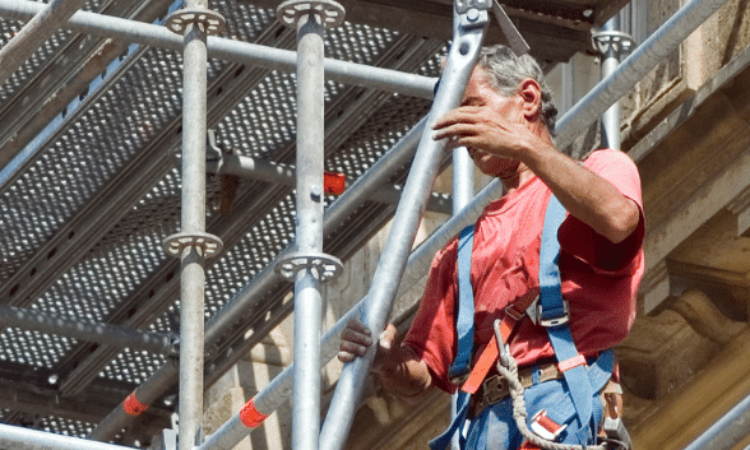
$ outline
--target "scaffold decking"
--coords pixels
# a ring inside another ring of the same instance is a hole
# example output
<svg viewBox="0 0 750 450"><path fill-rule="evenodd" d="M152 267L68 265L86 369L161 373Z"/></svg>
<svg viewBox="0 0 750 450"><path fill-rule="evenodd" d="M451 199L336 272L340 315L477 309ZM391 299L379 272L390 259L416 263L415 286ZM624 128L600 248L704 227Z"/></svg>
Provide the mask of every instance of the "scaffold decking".
<svg viewBox="0 0 750 450"><path fill-rule="evenodd" d="M341 329L349 318L362 314L373 328L383 327L394 298L417 282L433 254L502 191L499 181L492 182L475 196L467 186L455 186L454 217L409 256L423 210L449 213L450 196L428 193L435 177L451 160L430 137L430 121L458 104L482 43L510 41L508 27L517 26L533 55L551 66L592 49L591 34L627 2L621 0L528 2L458 1L405 2L399 6L368 1L298 0L219 0L65 1L0 0L0 183L0 398L0 449L113 449L115 444L147 449L179 415L179 449L231 449L294 393L293 442L294 450L343 448L369 367L366 358L345 368L327 418L321 415L321 368L334 356ZM558 126L558 145L563 147L613 105L724 2L716 0L691 0L563 117ZM203 436L204 392L295 310L295 361L211 436ZM372 291L332 328L321 335L322 287L393 216L397 220ZM220 214L221 177L239 177L230 210ZM328 192L324 171L347 185L343 192ZM501 2L508 9L501 26L488 26ZM401 8L405 17L386 20L387 12ZM408 175L413 157L421 169Z"/></svg>

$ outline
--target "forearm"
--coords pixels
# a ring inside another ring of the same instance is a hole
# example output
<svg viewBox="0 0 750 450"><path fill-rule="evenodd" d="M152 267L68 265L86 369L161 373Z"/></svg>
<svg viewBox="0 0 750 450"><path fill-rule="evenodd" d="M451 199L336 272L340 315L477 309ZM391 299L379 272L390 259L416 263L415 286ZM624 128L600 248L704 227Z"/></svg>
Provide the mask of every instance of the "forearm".
<svg viewBox="0 0 750 450"><path fill-rule="evenodd" d="M553 148L548 147L527 152L522 156L524 164L538 176L552 191L569 213L591 227L594 231L615 243L619 243L629 236L636 228L640 219L640 213L636 204L618 191L612 184L584 167L574 160Z"/></svg>
<svg viewBox="0 0 750 450"><path fill-rule="evenodd" d="M410 402L416 402L429 391L432 385L430 373L426 363L416 355L414 351L408 346L400 346L390 350L384 351L380 348L373 366L373 372L384 389Z"/></svg>

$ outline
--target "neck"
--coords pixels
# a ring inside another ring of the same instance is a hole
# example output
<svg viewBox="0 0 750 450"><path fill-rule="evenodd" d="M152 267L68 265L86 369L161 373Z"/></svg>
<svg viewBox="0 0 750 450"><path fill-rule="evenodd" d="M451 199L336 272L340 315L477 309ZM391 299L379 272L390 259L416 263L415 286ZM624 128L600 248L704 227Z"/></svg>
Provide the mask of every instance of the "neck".
<svg viewBox="0 0 750 450"><path fill-rule="evenodd" d="M534 175L532 171L523 163L519 162L515 168L499 174L497 175L505 187L507 194L518 189L531 179Z"/></svg>

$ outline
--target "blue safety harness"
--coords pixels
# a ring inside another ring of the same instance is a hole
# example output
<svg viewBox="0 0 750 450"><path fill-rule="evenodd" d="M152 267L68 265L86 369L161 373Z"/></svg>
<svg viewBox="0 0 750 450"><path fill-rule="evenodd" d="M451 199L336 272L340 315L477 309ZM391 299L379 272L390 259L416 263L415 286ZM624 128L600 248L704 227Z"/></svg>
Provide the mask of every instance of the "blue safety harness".
<svg viewBox="0 0 750 450"><path fill-rule="evenodd" d="M556 235L565 217L565 209L556 197L552 195L546 210L541 241L539 274L540 294L537 312L538 323L546 328L559 365L565 367L563 374L567 389L552 402L557 405L546 414L558 424L568 423L574 416L577 420L576 428L580 442L586 442L592 431L589 427L592 417L592 396L603 388L610 379L614 362L614 354L611 349L603 352L587 366L576 348L569 326L569 310L567 302L562 296L559 263L560 245ZM458 252L458 282L459 298L456 325L458 349L456 358L449 368L448 375L453 380L459 380L471 371L471 356L473 352L474 322L474 301L470 275L474 227L470 226L460 232ZM470 395L459 391L457 402L457 413L449 429L429 444L433 449L446 448L453 434L463 426L469 409Z"/></svg>

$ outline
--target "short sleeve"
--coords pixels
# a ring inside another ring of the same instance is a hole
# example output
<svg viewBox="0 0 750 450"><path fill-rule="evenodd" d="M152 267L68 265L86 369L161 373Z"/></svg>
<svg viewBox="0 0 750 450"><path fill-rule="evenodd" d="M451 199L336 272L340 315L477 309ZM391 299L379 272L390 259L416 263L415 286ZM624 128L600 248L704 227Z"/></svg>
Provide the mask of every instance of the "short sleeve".
<svg viewBox="0 0 750 450"><path fill-rule="evenodd" d="M561 226L558 235L562 249L589 264L598 274L623 275L631 272L637 264L645 233L640 177L636 165L625 153L609 149L595 152L584 162L584 166L610 183L622 194L633 201L638 206L640 214L639 223L635 231L622 242L615 244L595 232L587 225L569 214Z"/></svg>
<svg viewBox="0 0 750 450"><path fill-rule="evenodd" d="M456 342L454 321L455 307L455 298L457 286L456 274L457 240L454 239L435 256L430 269L424 293L412 324L402 345L411 347L416 353L427 365L432 376L434 385L447 392L451 392L456 389L448 382L447 369L454 359L456 351Z"/></svg>

